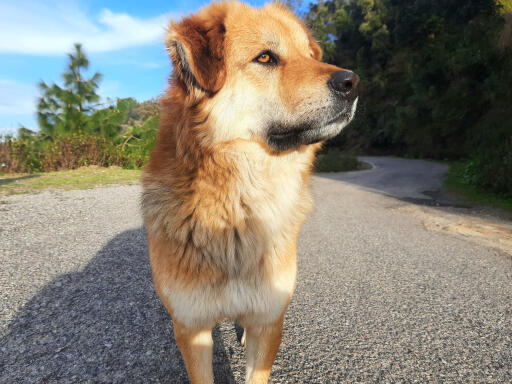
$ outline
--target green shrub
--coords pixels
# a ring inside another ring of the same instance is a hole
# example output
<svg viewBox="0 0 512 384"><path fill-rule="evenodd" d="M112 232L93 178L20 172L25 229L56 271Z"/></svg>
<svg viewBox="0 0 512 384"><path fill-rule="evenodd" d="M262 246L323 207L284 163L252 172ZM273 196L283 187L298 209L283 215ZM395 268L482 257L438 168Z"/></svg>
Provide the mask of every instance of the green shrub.
<svg viewBox="0 0 512 384"><path fill-rule="evenodd" d="M59 136L50 141L39 138L32 140L18 139L10 137L0 141L0 173L15 173L20 172L24 173L45 172L75 169L85 166L95 165L104 167L115 166L132 169L141 168L148 159L153 143L150 139L145 141L139 140L130 146L125 142L121 144L116 144L112 141L102 136L70 134ZM130 140L135 141L135 137Z"/></svg>
<svg viewBox="0 0 512 384"><path fill-rule="evenodd" d="M364 169L365 168L364 164L358 161L356 157L344 154L338 150L332 149L326 152L322 152L318 154L316 159L315 166L315 172L344 172Z"/></svg>
<svg viewBox="0 0 512 384"><path fill-rule="evenodd" d="M462 178L463 183L480 187L486 190L508 197L512 197L512 137L510 140L503 143L503 145L493 149L492 151L487 149L479 156L473 158L465 163Z"/></svg>
<svg viewBox="0 0 512 384"><path fill-rule="evenodd" d="M499 147L492 150L488 150L482 155L481 159L477 163L477 172L476 184L481 186L486 189L503 195L512 197L512 136L509 140Z"/></svg>
<svg viewBox="0 0 512 384"><path fill-rule="evenodd" d="M480 185L480 174L481 160L478 158L473 158L464 165L463 182L468 185Z"/></svg>
<svg viewBox="0 0 512 384"><path fill-rule="evenodd" d="M49 143L41 154L41 171L47 172L56 170L71 169L75 169L84 166L95 165L107 167L114 165L120 165L122 156L119 150L110 142L106 138L102 137L87 135L69 135L60 137L54 141Z"/></svg>
<svg viewBox="0 0 512 384"><path fill-rule="evenodd" d="M0 173L28 173L40 170L41 166L41 159L39 151L35 149L39 146L38 141L30 139L22 140L18 140L12 137L0 138Z"/></svg>

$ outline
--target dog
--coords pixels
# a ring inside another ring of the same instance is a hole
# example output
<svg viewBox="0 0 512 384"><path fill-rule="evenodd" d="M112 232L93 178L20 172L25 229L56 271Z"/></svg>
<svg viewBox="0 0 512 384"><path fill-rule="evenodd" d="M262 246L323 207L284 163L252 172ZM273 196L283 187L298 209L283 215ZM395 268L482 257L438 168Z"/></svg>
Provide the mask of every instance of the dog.
<svg viewBox="0 0 512 384"><path fill-rule="evenodd" d="M322 51L304 24L282 5L273 3L257 9L238 2L223 2L212 4L178 22L171 22L166 32L165 42L173 67L169 88L163 97L158 138L143 175L142 210L148 237L149 257L156 291L172 318L176 342L181 352L191 383L213 383L211 327L223 319L235 320L243 326L247 365L246 383L267 383L281 342L284 315L294 292L297 272L297 242L301 226L312 206L308 184L316 152L325 140L337 135L353 118L357 103L359 78L354 72L320 62Z"/></svg>

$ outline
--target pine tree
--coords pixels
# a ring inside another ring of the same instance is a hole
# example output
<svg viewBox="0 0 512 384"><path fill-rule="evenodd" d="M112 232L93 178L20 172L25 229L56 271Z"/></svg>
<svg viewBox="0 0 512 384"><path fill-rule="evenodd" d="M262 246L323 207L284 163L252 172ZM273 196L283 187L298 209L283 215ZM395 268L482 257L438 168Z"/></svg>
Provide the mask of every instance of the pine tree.
<svg viewBox="0 0 512 384"><path fill-rule="evenodd" d="M62 131L63 122L61 110L61 106L62 104L59 98L62 90L58 85L54 84L52 86L48 86L43 80L38 84L42 94L38 101L37 111L38 123L41 133L48 138L56 136L59 131Z"/></svg>
<svg viewBox="0 0 512 384"><path fill-rule="evenodd" d="M38 104L38 121L41 132L50 137L65 133L84 133L89 116L94 107L94 103L98 102L99 98L96 92L101 77L101 73L96 73L89 79L84 78L84 72L89 68L89 61L82 50L81 44L75 44L75 52L68 54L69 60L68 68L63 72L64 87L54 84L49 86L42 80L39 85L42 95L39 99Z"/></svg>

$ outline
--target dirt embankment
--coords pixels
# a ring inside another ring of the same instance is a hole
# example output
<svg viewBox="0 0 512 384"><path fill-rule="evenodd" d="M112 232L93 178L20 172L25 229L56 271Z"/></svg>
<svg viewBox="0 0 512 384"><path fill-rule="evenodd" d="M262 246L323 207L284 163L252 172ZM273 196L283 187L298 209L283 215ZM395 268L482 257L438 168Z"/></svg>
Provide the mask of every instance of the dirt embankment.
<svg viewBox="0 0 512 384"><path fill-rule="evenodd" d="M421 219L425 227L429 230L450 233L464 238L469 241L498 249L512 255L512 222L501 218L493 212L489 212L475 209L445 208L437 208L422 206L407 205L399 208L415 215Z"/></svg>

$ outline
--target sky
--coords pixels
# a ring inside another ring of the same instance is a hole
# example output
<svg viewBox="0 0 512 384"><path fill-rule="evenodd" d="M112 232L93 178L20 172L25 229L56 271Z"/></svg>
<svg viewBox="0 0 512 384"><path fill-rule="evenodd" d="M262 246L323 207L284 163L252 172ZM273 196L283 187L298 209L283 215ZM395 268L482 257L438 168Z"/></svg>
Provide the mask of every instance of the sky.
<svg viewBox="0 0 512 384"><path fill-rule="evenodd" d="M192 13L211 1L205 0L176 1L172 0L102 0L81 1L77 0L0 0L0 134L15 134L20 125L36 130L36 104L39 93L37 84L42 80L49 84L55 83L62 84L61 75L67 64L67 54L72 52L74 42L80 42L91 63L86 78L99 71L103 76L98 92L102 98L133 97L140 101L156 97L164 91L171 68L162 40L164 29L170 19L178 19L182 16ZM259 7L264 4L265 0L245 1Z"/></svg>

